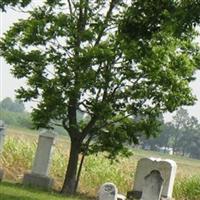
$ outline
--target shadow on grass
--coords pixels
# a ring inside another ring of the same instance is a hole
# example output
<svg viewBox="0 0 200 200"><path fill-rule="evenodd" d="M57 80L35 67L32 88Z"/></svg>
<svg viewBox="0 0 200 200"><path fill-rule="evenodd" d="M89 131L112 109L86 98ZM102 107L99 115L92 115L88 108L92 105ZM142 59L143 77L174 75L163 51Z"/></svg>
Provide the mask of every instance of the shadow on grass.
<svg viewBox="0 0 200 200"><path fill-rule="evenodd" d="M40 199L35 199L34 197L34 199L30 197L24 196L17 196L6 194L0 194L0 199L5 200L38 200Z"/></svg>

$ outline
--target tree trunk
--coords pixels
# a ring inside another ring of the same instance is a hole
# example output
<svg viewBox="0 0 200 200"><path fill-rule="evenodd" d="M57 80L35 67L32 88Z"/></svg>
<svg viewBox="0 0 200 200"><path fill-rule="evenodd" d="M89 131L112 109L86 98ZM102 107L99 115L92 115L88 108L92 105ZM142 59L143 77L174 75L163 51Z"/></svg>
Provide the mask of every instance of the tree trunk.
<svg viewBox="0 0 200 200"><path fill-rule="evenodd" d="M173 151L173 155L177 154L178 150L177 143L176 141L172 147Z"/></svg>
<svg viewBox="0 0 200 200"><path fill-rule="evenodd" d="M66 194L71 195L75 194L76 190L76 183L78 159L79 154L80 146L79 142L75 141L77 142L72 141L71 143L70 154L69 160L66 173L64 183L61 192L62 193Z"/></svg>
<svg viewBox="0 0 200 200"><path fill-rule="evenodd" d="M75 186L75 191L77 191L78 186L79 182L82 169L85 157L85 154L83 153L80 163L77 175L77 178Z"/></svg>

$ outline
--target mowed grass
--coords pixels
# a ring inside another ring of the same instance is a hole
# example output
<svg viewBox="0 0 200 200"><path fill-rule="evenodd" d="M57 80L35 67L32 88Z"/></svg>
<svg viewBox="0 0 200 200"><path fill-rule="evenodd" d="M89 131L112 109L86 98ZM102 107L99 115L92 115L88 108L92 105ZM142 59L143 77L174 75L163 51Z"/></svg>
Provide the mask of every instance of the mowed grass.
<svg viewBox="0 0 200 200"><path fill-rule="evenodd" d="M95 197L100 185L106 182L112 182L116 184L120 193L126 194L126 192L132 190L133 186L134 175L138 160L143 157L158 157L172 159L177 162L178 167L174 191L174 197L178 200L200 200L200 160L191 159L178 156L172 156L156 152L140 150L141 149L133 149L133 155L129 158L118 158L119 162L114 162L112 165L109 160L105 159L103 154L88 156L85 161L79 185L78 191L87 195ZM8 129L3 154L1 157L1 162L5 171L5 179L19 182L22 180L24 172L31 170L32 162L34 158L37 142L37 133L27 130L22 130ZM54 149L52 162L50 170L50 175L55 179L55 189L59 191L63 183L69 152L69 142L67 138L63 136L56 139L56 144Z"/></svg>
<svg viewBox="0 0 200 200"><path fill-rule="evenodd" d="M87 199L76 197L66 197L61 195L54 192L46 192L39 189L34 188L22 187L21 185L17 184L4 183L0 183L0 200L49 200L85 200Z"/></svg>

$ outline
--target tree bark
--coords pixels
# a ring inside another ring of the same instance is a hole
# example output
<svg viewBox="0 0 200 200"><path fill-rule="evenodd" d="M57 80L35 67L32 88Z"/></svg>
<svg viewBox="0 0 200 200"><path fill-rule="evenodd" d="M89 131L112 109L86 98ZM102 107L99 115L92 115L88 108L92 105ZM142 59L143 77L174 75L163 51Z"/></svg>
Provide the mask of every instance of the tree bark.
<svg viewBox="0 0 200 200"><path fill-rule="evenodd" d="M75 191L77 191L78 186L80 179L80 177L83 165L85 157L85 155L83 152L82 156L79 167L78 171L77 176L75 187Z"/></svg>
<svg viewBox="0 0 200 200"><path fill-rule="evenodd" d="M75 141L71 141L70 155L68 164L64 182L61 192L62 193L69 195L71 195L75 194L76 190L77 167L78 163L78 158L80 150L80 142Z"/></svg>

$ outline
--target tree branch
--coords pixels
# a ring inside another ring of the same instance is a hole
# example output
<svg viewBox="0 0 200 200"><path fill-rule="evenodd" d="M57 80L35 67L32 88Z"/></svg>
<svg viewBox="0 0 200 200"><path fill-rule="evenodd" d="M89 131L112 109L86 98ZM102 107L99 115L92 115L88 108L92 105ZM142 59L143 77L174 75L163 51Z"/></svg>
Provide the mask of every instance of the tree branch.
<svg viewBox="0 0 200 200"><path fill-rule="evenodd" d="M70 14L72 15L72 9L71 0L67 0L69 7Z"/></svg>
<svg viewBox="0 0 200 200"><path fill-rule="evenodd" d="M102 125L99 127L97 127L99 128L95 130L97 131L103 128L112 124L114 124L123 120L124 119L125 119L131 116L133 114L129 114L117 120L112 121L108 123L109 122L106 122Z"/></svg>
<svg viewBox="0 0 200 200"><path fill-rule="evenodd" d="M82 137L81 135L82 141L84 139L93 127L95 124L97 120L98 119L96 115L93 115L93 116L90 121L85 127L82 132Z"/></svg>
<svg viewBox="0 0 200 200"><path fill-rule="evenodd" d="M59 123L54 122L50 122L50 124L61 127L63 127L63 125Z"/></svg>
<svg viewBox="0 0 200 200"><path fill-rule="evenodd" d="M84 103L84 101L88 102L86 99L81 102L79 102L78 107L79 110L83 112L87 112L90 116L91 115L93 114L89 111L89 107ZM80 105L85 106L83 107L87 110L85 111L81 110L80 106L82 106Z"/></svg>
<svg viewBox="0 0 200 200"><path fill-rule="evenodd" d="M117 0L111 0L111 1L108 11L104 20L103 25L100 31L96 41L95 44L95 46L98 45L103 35L104 31L107 26L107 24L112 14L112 11L115 5L115 1Z"/></svg>

